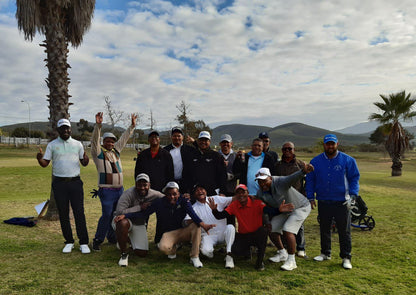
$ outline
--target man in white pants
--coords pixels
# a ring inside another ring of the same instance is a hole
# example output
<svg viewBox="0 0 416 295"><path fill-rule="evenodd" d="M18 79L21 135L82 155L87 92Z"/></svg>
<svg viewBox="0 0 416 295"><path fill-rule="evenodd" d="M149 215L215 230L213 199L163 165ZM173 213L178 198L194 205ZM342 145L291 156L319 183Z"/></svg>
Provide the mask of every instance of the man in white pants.
<svg viewBox="0 0 416 295"><path fill-rule="evenodd" d="M214 246L221 243L226 243L226 247L225 268L229 269L234 268L234 263L231 254L231 248L235 238L235 227L231 224L227 224L227 220L226 218L218 220L212 213L212 210L208 204L207 199L207 190L202 186L197 184L193 187L192 196L196 201L193 205L193 209L203 222L209 224L215 224L216 226L212 228L207 232L201 228L201 244L200 249L201 253L209 258L213 258ZM220 212L232 202L233 197L225 197L216 195L211 197L218 205ZM192 221L188 214L185 218L185 222Z"/></svg>

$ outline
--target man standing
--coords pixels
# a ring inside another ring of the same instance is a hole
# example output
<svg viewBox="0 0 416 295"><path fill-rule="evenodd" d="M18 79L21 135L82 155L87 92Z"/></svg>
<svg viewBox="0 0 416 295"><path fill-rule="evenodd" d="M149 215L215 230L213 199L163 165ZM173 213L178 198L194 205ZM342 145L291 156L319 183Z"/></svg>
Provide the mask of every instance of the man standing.
<svg viewBox="0 0 416 295"><path fill-rule="evenodd" d="M127 242L130 240L134 253L140 257L145 257L148 253L147 222L147 218L139 217L132 217L130 218L123 218L123 220L114 219L113 228L115 230L119 247L120 248L121 256L118 264L121 266L128 266L128 259ZM114 214L115 216L124 215L133 212L143 211L155 200L164 196L161 192L154 190L150 188L150 177L143 173L136 176L135 187L131 187L123 193L119 200Z"/></svg>
<svg viewBox="0 0 416 295"><path fill-rule="evenodd" d="M278 161L278 154L274 151L270 150L271 138L270 140L269 136L267 132L262 132L259 134L259 138L262 139L264 145L263 146L263 150L264 152L269 154L272 158L274 163L277 163Z"/></svg>
<svg viewBox="0 0 416 295"><path fill-rule="evenodd" d="M236 157L236 153L233 151L232 146L233 146L232 137L228 134L223 134L220 139L220 146L221 148L219 152L221 156L225 159L224 160L226 167L227 176L226 189L225 195L227 196L231 196L234 194L234 190L237 184L237 180L234 175L233 170L233 165Z"/></svg>
<svg viewBox="0 0 416 295"><path fill-rule="evenodd" d="M252 150L248 153L244 154L240 151L238 152L237 157L234 163L233 168L234 173L236 177L240 179L240 183L247 185L248 189L250 195L255 195L259 188L259 184L255 181L256 177L255 176L258 170L263 167L267 168L271 171L274 171L274 162L271 156L267 153L263 152L263 142L261 138L257 138L252 141Z"/></svg>
<svg viewBox="0 0 416 295"><path fill-rule="evenodd" d="M52 188L58 211L62 231L65 241L65 246L62 253L70 253L74 247L74 242L69 215L69 204L71 204L76 226L77 235L79 239L80 249L83 254L91 253L88 244L89 241L84 211L84 200L83 183L80 178L80 163L84 166L88 166L89 160L81 143L71 137L71 125L68 119L60 119L57 124L57 129L59 137L52 141L48 144L44 156L41 147L37 156L38 163L42 167L47 167L51 160L53 164L52 169L53 180L52 178Z"/></svg>
<svg viewBox="0 0 416 295"><path fill-rule="evenodd" d="M199 258L199 250L201 239L201 227L207 232L216 225L209 225L204 223L195 213L189 200L180 195L178 183L170 182L162 189L166 196L154 201L147 209L141 212L135 212L122 215L116 216L115 221L117 224L127 218L136 218L134 217L146 218L156 211L157 219L155 242L161 251L168 255L168 258L172 259L176 258L176 253L177 245L182 242L192 242L192 246L190 254L190 261L197 269L203 266ZM187 213L194 222L183 228L182 223Z"/></svg>
<svg viewBox="0 0 416 295"><path fill-rule="evenodd" d="M197 144L197 148L192 152L188 167L184 168L187 170L186 181L186 192L191 192L191 191L195 184L200 184L206 189L209 196L219 194L215 191L218 190L220 194L225 194L226 190L225 186L227 177L226 174L226 170L224 160L220 154L210 148L211 136L209 132L205 131L201 131L198 137Z"/></svg>
<svg viewBox="0 0 416 295"><path fill-rule="evenodd" d="M190 155L194 152L194 148L188 145L183 144L184 137L182 129L179 127L173 127L171 131L171 137L172 143L163 148L169 151L171 155L173 160L174 174L174 179L181 189L182 194L184 192L185 186L184 180L186 172L187 165L186 164L189 160Z"/></svg>
<svg viewBox="0 0 416 295"><path fill-rule="evenodd" d="M103 145L100 147L100 136L103 120L103 113L100 112L95 115L96 123L91 140L91 154L98 173L98 195L100 199L102 210L102 215L99 220L92 248L96 251L101 251L100 246L106 236L110 243L116 243L116 239L114 231L111 226L113 214L118 201L123 192L123 174L120 156L120 153L127 143L129 138L133 132L136 125L137 115L131 114L131 125L122 135L118 141L115 135L110 132L103 133Z"/></svg>
<svg viewBox="0 0 416 295"><path fill-rule="evenodd" d="M286 176L290 175L299 170L303 170L305 166L304 162L296 158L295 151L295 145L291 142L285 142L282 146L282 156L281 161L276 162L275 176ZM304 226L303 223L296 235L296 246L297 256L304 258L306 257L305 246ZM306 197L304 185L304 178L300 178L296 183L292 185L295 189Z"/></svg>
<svg viewBox="0 0 416 295"><path fill-rule="evenodd" d="M156 190L161 191L167 182L174 180L174 170L172 157L170 153L164 149L160 147L160 139L158 131L151 131L148 136L150 147L139 154L136 161L135 170L135 177L141 173L146 173L150 178L152 184L152 188Z"/></svg>
<svg viewBox="0 0 416 295"><path fill-rule="evenodd" d="M351 196L357 196L359 191L359 182L360 174L355 159L342 152L338 151L338 140L335 134L329 134L324 137L324 152L312 159L311 164L315 166L315 171L307 176L306 181L306 189L307 197L311 203L312 209L316 207L315 196L318 201L318 212L320 219L321 254L313 259L316 261L331 260L331 230L332 220L335 220L340 242L340 256L343 260L343 267L346 269L352 269L351 258L351 238L350 227L351 223L350 206Z"/></svg>
<svg viewBox="0 0 416 295"><path fill-rule="evenodd" d="M232 224L228 224L226 219L217 220L213 214L211 209L207 201L207 191L200 185L196 185L193 190L192 195L196 201L193 205L193 208L196 214L200 217L202 221L208 224L215 224L216 226L209 231L209 233L202 229L202 236L200 249L202 254L209 258L213 258L214 254L214 246L221 243L226 243L226 247L225 268L229 269L234 268L234 263L231 254L231 248L234 242L235 236L235 228ZM233 197L212 196L213 201L219 205L219 211L223 211L232 201ZM185 218L186 223L191 218L188 214Z"/></svg>

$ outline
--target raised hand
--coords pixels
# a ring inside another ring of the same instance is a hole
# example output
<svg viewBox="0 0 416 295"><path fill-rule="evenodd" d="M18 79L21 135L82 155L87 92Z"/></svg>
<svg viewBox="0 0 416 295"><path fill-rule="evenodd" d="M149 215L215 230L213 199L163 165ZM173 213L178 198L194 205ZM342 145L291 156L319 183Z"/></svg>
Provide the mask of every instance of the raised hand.
<svg viewBox="0 0 416 295"><path fill-rule="evenodd" d="M138 116L136 113L132 113L131 116L131 124L134 128L136 125L136 124Z"/></svg>
<svg viewBox="0 0 416 295"><path fill-rule="evenodd" d="M97 124L102 124L103 120L103 112L99 112L95 115L96 123Z"/></svg>
<svg viewBox="0 0 416 295"><path fill-rule="evenodd" d="M280 205L279 207L279 211L282 213L291 212L294 210L294 205L291 203L286 204L284 199L283 201Z"/></svg>
<svg viewBox="0 0 416 295"><path fill-rule="evenodd" d="M215 202L213 198L209 197L208 198L208 204L211 209L212 210L216 210L217 208L217 204Z"/></svg>
<svg viewBox="0 0 416 295"><path fill-rule="evenodd" d="M38 151L36 158L37 156L37 160L41 160L43 157L43 152L41 147L39 147L39 153Z"/></svg>

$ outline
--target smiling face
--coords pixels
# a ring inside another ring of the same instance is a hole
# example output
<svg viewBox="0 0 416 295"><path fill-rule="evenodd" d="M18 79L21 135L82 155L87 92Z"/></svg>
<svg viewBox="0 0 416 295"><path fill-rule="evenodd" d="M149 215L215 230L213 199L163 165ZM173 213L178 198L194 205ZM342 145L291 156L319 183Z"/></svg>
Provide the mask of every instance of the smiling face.
<svg viewBox="0 0 416 295"><path fill-rule="evenodd" d="M184 138L182 134L183 133L178 132L174 132L171 136L171 140L173 145L176 147L177 147L181 146L183 142L183 138Z"/></svg>
<svg viewBox="0 0 416 295"><path fill-rule="evenodd" d="M205 151L209 149L210 145L210 140L207 138L199 138L197 141L198 146L201 151Z"/></svg>
<svg viewBox="0 0 416 295"><path fill-rule="evenodd" d="M236 190L235 195L236 199L240 202L241 206L246 206L248 201L248 191L242 188L240 188Z"/></svg>
<svg viewBox="0 0 416 295"><path fill-rule="evenodd" d="M258 183L260 187L263 191L269 191L271 187L272 181L272 177L269 176L265 179L260 179L259 178Z"/></svg>
<svg viewBox="0 0 416 295"><path fill-rule="evenodd" d="M255 156L260 156L262 154L263 150L263 141L259 140L254 140L251 147L252 149L252 155Z"/></svg>
<svg viewBox="0 0 416 295"><path fill-rule="evenodd" d="M269 139L271 138L265 137L262 138L263 144L263 150L266 151L267 151L270 145L271 140Z"/></svg>
<svg viewBox="0 0 416 295"><path fill-rule="evenodd" d="M285 143L284 144L282 147L282 154L285 159L290 160L294 158L295 152L295 148L293 143L289 142Z"/></svg>
<svg viewBox="0 0 416 295"><path fill-rule="evenodd" d="M148 141L151 147L158 147L160 144L160 139L158 135L157 134L153 134L148 137Z"/></svg>
<svg viewBox="0 0 416 295"><path fill-rule="evenodd" d="M71 135L71 127L64 125L58 128L57 129L58 133L61 138L62 139L66 141L67 140L68 140Z"/></svg>
<svg viewBox="0 0 416 295"><path fill-rule="evenodd" d="M328 141L330 142L324 143L324 150L327 156L330 158L335 156L337 152L338 145L339 144L332 141Z"/></svg>
<svg viewBox="0 0 416 295"><path fill-rule="evenodd" d="M107 150L112 150L114 148L115 140L114 138L108 137L103 140L103 147Z"/></svg>
<svg viewBox="0 0 416 295"><path fill-rule="evenodd" d="M165 196L166 196L170 204L173 206L175 205L180 195L180 193L178 189L174 188L167 188L165 192Z"/></svg>
<svg viewBox="0 0 416 295"><path fill-rule="evenodd" d="M228 155L230 153L232 146L232 142L230 142L223 140L225 141L220 142L220 144L221 150L224 155Z"/></svg>
<svg viewBox="0 0 416 295"><path fill-rule="evenodd" d="M135 187L140 197L145 197L147 195L150 188L150 183L145 180L141 179L137 181L136 180Z"/></svg>
<svg viewBox="0 0 416 295"><path fill-rule="evenodd" d="M203 187L197 187L194 192L193 197L198 201L202 203L204 203L206 202L207 192Z"/></svg>

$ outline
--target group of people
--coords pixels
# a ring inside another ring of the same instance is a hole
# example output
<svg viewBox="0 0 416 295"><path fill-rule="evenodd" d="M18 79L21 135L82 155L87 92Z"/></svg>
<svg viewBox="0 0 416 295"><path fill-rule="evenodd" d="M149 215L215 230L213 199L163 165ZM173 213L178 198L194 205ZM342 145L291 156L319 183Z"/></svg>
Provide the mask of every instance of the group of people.
<svg viewBox="0 0 416 295"><path fill-rule="evenodd" d="M269 237L277 249L277 253L268 260L272 262L283 262L281 269L290 271L297 267L295 256L306 257L304 230L304 222L318 201L318 211L320 219L321 253L313 260L322 261L331 259L331 225L335 218L340 244L340 255L344 269L351 269L350 198L359 191L359 173L356 162L353 158L338 150L338 140L335 134L327 134L323 140L324 152L316 157L308 164L296 158L294 143L286 142L281 146L282 155L280 161L277 153L270 150L270 139L267 132L262 132L252 141L251 152L233 151L232 137L226 133L220 137L220 151L211 150L211 134L206 131L201 131L197 139L187 138L188 144L184 144L184 133L179 126L171 129L171 144L161 148L159 133L152 130L148 135L149 148L137 154L135 170L135 186L123 191L123 171L120 159L120 153L134 130L137 116L131 115L131 125L118 139L113 133L107 132L102 135L102 145L100 139L103 117L103 113L98 113L91 141L91 154L98 173L98 193L101 203L102 212L92 244L93 250L100 251L103 240L116 244L121 253L118 265L128 266L129 244L136 255L143 257L147 255L149 250L147 227L150 215L156 213L156 229L154 244L170 259L176 258L176 251L184 243L191 242L190 261L197 269L203 266L199 257L200 253L209 258L214 257L214 246L225 243L225 268L234 268L234 256L249 257L256 253L256 269L263 270L266 245ZM59 137L48 144L45 153L40 149L37 158L40 165L45 168L52 160L52 187L58 210L65 243L62 253L70 253L75 246L69 216L69 204L72 208L81 252L90 253L88 233L86 226L83 201L83 184L80 178L80 165L87 166L89 160L81 143L71 138L71 123L66 119L60 119L57 125Z"/></svg>

